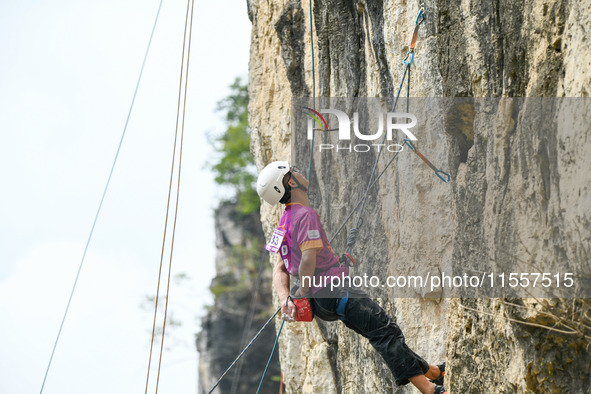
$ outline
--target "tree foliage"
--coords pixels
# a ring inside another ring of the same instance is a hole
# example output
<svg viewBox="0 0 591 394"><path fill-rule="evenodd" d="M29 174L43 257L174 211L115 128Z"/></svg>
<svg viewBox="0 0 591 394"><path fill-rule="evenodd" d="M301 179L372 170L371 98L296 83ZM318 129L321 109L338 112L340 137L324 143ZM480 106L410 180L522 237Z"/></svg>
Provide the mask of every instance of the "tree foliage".
<svg viewBox="0 0 591 394"><path fill-rule="evenodd" d="M235 193L234 197L237 202L237 211L244 214L252 213L260 208L260 200L255 190L256 170L250 150L250 130L248 124L248 86L238 78L230 85L231 94L217 103L217 110L225 114L226 129L222 134L214 138L213 144L216 151L219 155L212 167L215 175L215 180L217 184L229 186Z"/></svg>

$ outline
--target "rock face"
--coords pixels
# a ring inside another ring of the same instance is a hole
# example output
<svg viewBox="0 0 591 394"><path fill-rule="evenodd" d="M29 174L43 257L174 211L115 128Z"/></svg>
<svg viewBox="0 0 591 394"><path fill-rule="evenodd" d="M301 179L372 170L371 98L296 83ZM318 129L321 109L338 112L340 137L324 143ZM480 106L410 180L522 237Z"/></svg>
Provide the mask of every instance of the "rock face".
<svg viewBox="0 0 591 394"><path fill-rule="evenodd" d="M206 394L268 318L272 298L270 284L270 270L267 264L263 263L260 256L264 241L258 213L246 216L236 213L234 204L226 202L221 204L215 212L216 253L216 276L212 282L211 289L215 296L214 304L202 322L202 330L197 337L197 347L200 354L199 367L199 392ZM222 381L215 391L219 393L235 393L256 392L263 371L270 355L275 336L273 328L267 328L228 375ZM276 352L262 387L263 392L277 392L279 384L271 378L280 376L278 356Z"/></svg>
<svg viewBox="0 0 591 394"><path fill-rule="evenodd" d="M465 107L462 101L443 102L443 114L461 114L441 119L441 131L425 133L419 148L451 174L451 183L442 183L413 153L403 152L369 198L372 214L361 230L353 253L368 274L380 276L453 270L463 266L497 268L515 263L517 272L538 272L571 262L579 279L589 281L591 225L591 104L588 98L591 84L591 1L425 1L425 20L420 29L410 88L411 97L490 98ZM292 152L292 100L313 95L313 65L317 97L375 97L391 103L404 72L402 64L414 28L419 2L313 0L314 64L311 57L309 1L249 1L249 16L253 24L249 81L251 148L259 170L272 160L292 160L306 170L307 158L298 143ZM378 300L399 323L411 348L432 363L448 360L447 389L455 393L489 392L591 392L589 341L579 333L565 334L539 327L554 324L547 312L567 313L560 302L530 299L470 298L396 298L392 290ZM413 392L408 388L395 388L390 371L366 341L339 323L289 324L279 344L286 392L358 393ZM365 186L351 175L372 165L376 154L371 153L352 164L339 164L335 155L314 155L311 204L319 212L328 234L333 234L359 199ZM281 214L281 207L262 206L263 229L268 238ZM550 114L551 128L539 127L523 114ZM332 246L344 251L345 235L340 235ZM573 115L586 127L571 127ZM569 301L578 312L585 301ZM547 99L522 100L514 97L543 97Z"/></svg>

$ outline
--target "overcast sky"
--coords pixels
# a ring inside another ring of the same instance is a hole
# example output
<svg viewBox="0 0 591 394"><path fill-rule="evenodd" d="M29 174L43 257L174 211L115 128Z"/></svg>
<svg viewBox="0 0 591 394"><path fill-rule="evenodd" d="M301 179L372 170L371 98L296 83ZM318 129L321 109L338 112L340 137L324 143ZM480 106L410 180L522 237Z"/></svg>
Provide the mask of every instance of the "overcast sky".
<svg viewBox="0 0 591 394"><path fill-rule="evenodd" d="M57 332L125 121L159 0L43 1L23 0L0 2L0 170L3 178L0 199L0 393L39 393ZM182 39L186 1L165 0L128 130L43 393L138 393L144 390L153 312L140 308L146 296L155 294L173 140ZM228 86L236 76L247 77L250 29L245 0L196 2L180 205L172 274L186 273L190 279L171 288L169 310L184 324L167 338L159 389L159 393L194 393L197 386L197 358L193 335L198 331L197 316L203 314L203 306L211 301L208 288L214 269L214 244L212 210L220 195L203 163L212 156L205 132L222 129L220 114L214 113L215 103L228 94Z"/></svg>

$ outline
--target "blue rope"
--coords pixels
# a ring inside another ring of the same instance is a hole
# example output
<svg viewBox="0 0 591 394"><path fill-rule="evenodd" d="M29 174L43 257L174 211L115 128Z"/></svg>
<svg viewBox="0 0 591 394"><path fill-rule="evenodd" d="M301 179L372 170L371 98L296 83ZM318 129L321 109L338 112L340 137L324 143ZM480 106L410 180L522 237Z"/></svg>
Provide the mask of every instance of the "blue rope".
<svg viewBox="0 0 591 394"><path fill-rule="evenodd" d="M329 244L331 244L335 238L340 232L344 226L349 220L359 207L363 201L363 199L360 199L357 204L352 210L337 230L332 236L329 241ZM373 182L369 186L370 189L376 184L391 164L396 158L400 152L395 152L397 153L393 156Z"/></svg>
<svg viewBox="0 0 591 394"><path fill-rule="evenodd" d="M261 378L256 394L259 394L264 379L270 364L276 348L278 341L280 335L284 324L286 320L283 320L277 335L269 358L264 371Z"/></svg>
<svg viewBox="0 0 591 394"><path fill-rule="evenodd" d="M372 187L377 181L377 178L374 182L374 175L383 150L379 150L378 155L374 163L365 192L359 204L361 205L355 225L350 231L346 246L345 253L349 253L356 240L358 228L361 222L361 217L363 213L369 192ZM400 83L393 107L392 111L394 113L402 90L403 85L410 70L410 65L406 65L401 82ZM382 141L382 145L386 141L387 134L384 134ZM345 224L343 223L337 232L333 235L333 239ZM398 154L398 151L387 165L389 166L392 161ZM347 222L351 215L350 213Z"/></svg>
<svg viewBox="0 0 591 394"><path fill-rule="evenodd" d="M346 246L345 253L349 253L356 240L358 230L369 192L372 187L383 173L380 173L379 177L374 180L374 175L376 172L377 166L383 150L380 150L373 166L365 192L361 200L353 211L360 205L361 205L354 227L350 230ZM408 63L404 59L405 68L393 106L392 112L394 113L405 81L408 74L407 87L407 113L409 106L410 82L410 68L412 61ZM415 31L413 35L413 39L417 33L419 25L424 21L424 14L421 8L417 17ZM337 235L352 215L351 213L333 236L332 239ZM396 154L389 162L384 170L389 166L398 154ZM384 144L387 135L384 135L381 143ZM414 59L414 49L412 55L412 59Z"/></svg>
<svg viewBox="0 0 591 394"><path fill-rule="evenodd" d="M145 53L135 89L130 106L126 120L120 140L114 159L105 187L89 234L76 276L62 320L58 332L52 351L45 374L41 388L40 393L42 393L45 385L48 374L57 346L69 309L73 296L89 246L107 192L118 158L126 132L137 94L144 69L158 20L163 1L164 0L160 0L158 9Z"/></svg>
<svg viewBox="0 0 591 394"><path fill-rule="evenodd" d="M315 104L315 59L314 53L313 34L313 19L312 4L312 0L310 0L309 3L310 13L309 18L310 16L310 35L311 45L312 67L312 71L313 87L312 91L313 95L313 101L312 106L314 110L316 109ZM312 129L312 138L310 148L310 153L308 169L308 174L307 178L309 182L311 178L312 165L313 159L313 151L315 136L315 132L313 127Z"/></svg>
<svg viewBox="0 0 591 394"><path fill-rule="evenodd" d="M258 337L265 328L266 328L279 312L282 309L279 307L263 326L241 352L232 363L226 370L209 391L208 394L211 394L218 385L227 374L239 360Z"/></svg>

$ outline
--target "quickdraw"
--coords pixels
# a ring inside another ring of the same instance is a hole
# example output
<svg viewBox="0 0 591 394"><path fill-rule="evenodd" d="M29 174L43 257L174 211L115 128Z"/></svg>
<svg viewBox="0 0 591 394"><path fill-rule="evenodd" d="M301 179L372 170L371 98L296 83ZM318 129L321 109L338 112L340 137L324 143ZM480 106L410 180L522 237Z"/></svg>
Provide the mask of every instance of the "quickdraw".
<svg viewBox="0 0 591 394"><path fill-rule="evenodd" d="M414 53L418 36L419 26L425 19L424 11L424 7L421 7L417 16L416 23L408 53L403 60L403 63L408 67L413 63L414 59ZM406 62L410 55L410 61Z"/></svg>
<svg viewBox="0 0 591 394"><path fill-rule="evenodd" d="M448 183L451 179L450 174L442 170L437 168L421 153L418 150L414 145L409 139L404 139L404 143L422 159L435 173L436 176L440 178L443 182Z"/></svg>
<svg viewBox="0 0 591 394"><path fill-rule="evenodd" d="M412 37L408 52L403 61L408 71L408 89L410 89L410 66L413 62L418 35L419 27L423 22L425 20L424 7L421 7L417 16L415 28ZM435 173L441 180L447 183L451 180L451 176L446 172L437 168L422 154L418 150L409 139L404 139L404 143L424 161ZM406 60L410 57L409 61Z"/></svg>

